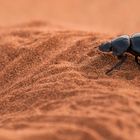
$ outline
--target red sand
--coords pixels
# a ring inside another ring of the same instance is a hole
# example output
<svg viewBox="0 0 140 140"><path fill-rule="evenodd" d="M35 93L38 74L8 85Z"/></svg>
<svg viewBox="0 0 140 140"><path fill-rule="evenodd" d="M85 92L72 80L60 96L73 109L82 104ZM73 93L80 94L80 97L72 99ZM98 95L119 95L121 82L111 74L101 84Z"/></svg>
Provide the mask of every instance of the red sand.
<svg viewBox="0 0 140 140"><path fill-rule="evenodd" d="M36 22L23 23L14 26L2 27L0 29L0 117L0 140L133 140L140 140L140 73L140 68L134 61L134 57L129 55L127 62L123 64L121 68L114 71L108 76L104 74L106 70L112 66L118 60L110 54L103 54L98 50L98 46L104 41L112 38L118 35L118 33L114 32L107 34L101 32L101 27L99 32L87 31L78 30L68 28L60 26L47 22L36 21ZM132 31L128 28L128 32ZM122 30L117 31L121 32Z"/></svg>

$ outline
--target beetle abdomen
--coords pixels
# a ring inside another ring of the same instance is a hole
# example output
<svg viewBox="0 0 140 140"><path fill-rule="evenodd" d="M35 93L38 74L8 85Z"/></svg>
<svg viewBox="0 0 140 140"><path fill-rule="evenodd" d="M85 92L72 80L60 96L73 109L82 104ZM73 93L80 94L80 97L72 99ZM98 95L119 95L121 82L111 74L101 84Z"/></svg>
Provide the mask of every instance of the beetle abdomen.
<svg viewBox="0 0 140 140"><path fill-rule="evenodd" d="M122 55L126 50L127 52L128 47L129 49L130 43L130 39L128 35L124 35L122 36L121 36L111 41L112 51L113 51L113 55L117 56Z"/></svg>
<svg viewBox="0 0 140 140"><path fill-rule="evenodd" d="M140 33L137 33L131 36L131 49L137 53L140 54Z"/></svg>

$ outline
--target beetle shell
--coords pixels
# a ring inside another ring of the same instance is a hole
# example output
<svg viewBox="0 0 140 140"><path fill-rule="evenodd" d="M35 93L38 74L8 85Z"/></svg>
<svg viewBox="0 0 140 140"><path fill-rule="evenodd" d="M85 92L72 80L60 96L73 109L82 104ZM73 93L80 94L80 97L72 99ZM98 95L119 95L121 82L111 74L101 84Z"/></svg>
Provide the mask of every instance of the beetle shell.
<svg viewBox="0 0 140 140"><path fill-rule="evenodd" d="M139 53L140 55L140 33L137 33L131 36L131 49L137 53Z"/></svg>
<svg viewBox="0 0 140 140"><path fill-rule="evenodd" d="M111 41L112 51L113 51L113 55L117 56L121 55L125 52L127 51L127 50L130 46L130 39L128 35L124 35L122 36L121 36L117 38L115 38L115 39Z"/></svg>

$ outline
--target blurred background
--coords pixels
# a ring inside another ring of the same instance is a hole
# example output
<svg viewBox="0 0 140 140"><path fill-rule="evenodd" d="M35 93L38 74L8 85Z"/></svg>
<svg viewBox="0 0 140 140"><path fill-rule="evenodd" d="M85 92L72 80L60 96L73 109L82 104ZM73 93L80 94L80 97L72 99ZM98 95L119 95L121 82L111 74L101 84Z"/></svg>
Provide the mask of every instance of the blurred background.
<svg viewBox="0 0 140 140"><path fill-rule="evenodd" d="M53 23L54 24L58 24L72 28L87 30L91 30L101 32L113 32L111 31L118 32L130 33L139 32L140 30L140 1L138 0L10 0L0 0L0 25L2 26L13 25L18 23L29 22L35 20L48 21Z"/></svg>

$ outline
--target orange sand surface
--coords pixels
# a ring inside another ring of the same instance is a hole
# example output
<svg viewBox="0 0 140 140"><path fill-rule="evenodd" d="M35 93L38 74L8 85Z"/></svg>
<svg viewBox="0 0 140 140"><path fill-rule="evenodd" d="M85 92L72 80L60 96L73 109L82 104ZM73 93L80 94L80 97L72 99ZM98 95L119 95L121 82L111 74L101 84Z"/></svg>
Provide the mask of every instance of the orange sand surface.
<svg viewBox="0 0 140 140"><path fill-rule="evenodd" d="M140 67L134 61L134 56L128 55L127 61L119 68L115 70L109 75L105 75L106 70L116 63L117 59L110 54L104 54L98 50L98 46L103 42L117 36L121 33L131 33L139 30L138 26L140 21L138 10L138 1L123 0L122 4L120 0L116 1L110 0L102 2L87 0L87 3L83 0L75 2L73 0L65 2L64 0L58 1L50 0L40 2L37 0L22 1L15 0L15 3L8 3L8 0L0 1L1 5L0 22L1 20L0 33L0 140L140 140ZM135 7L133 13L130 7ZM107 21L104 19L107 14ZM110 10L114 10L111 15ZM36 22L31 20L37 19ZM58 12L58 16L54 15ZM48 11L52 12L49 15ZM124 22L125 19L129 22ZM80 11L82 9L82 15Z"/></svg>

